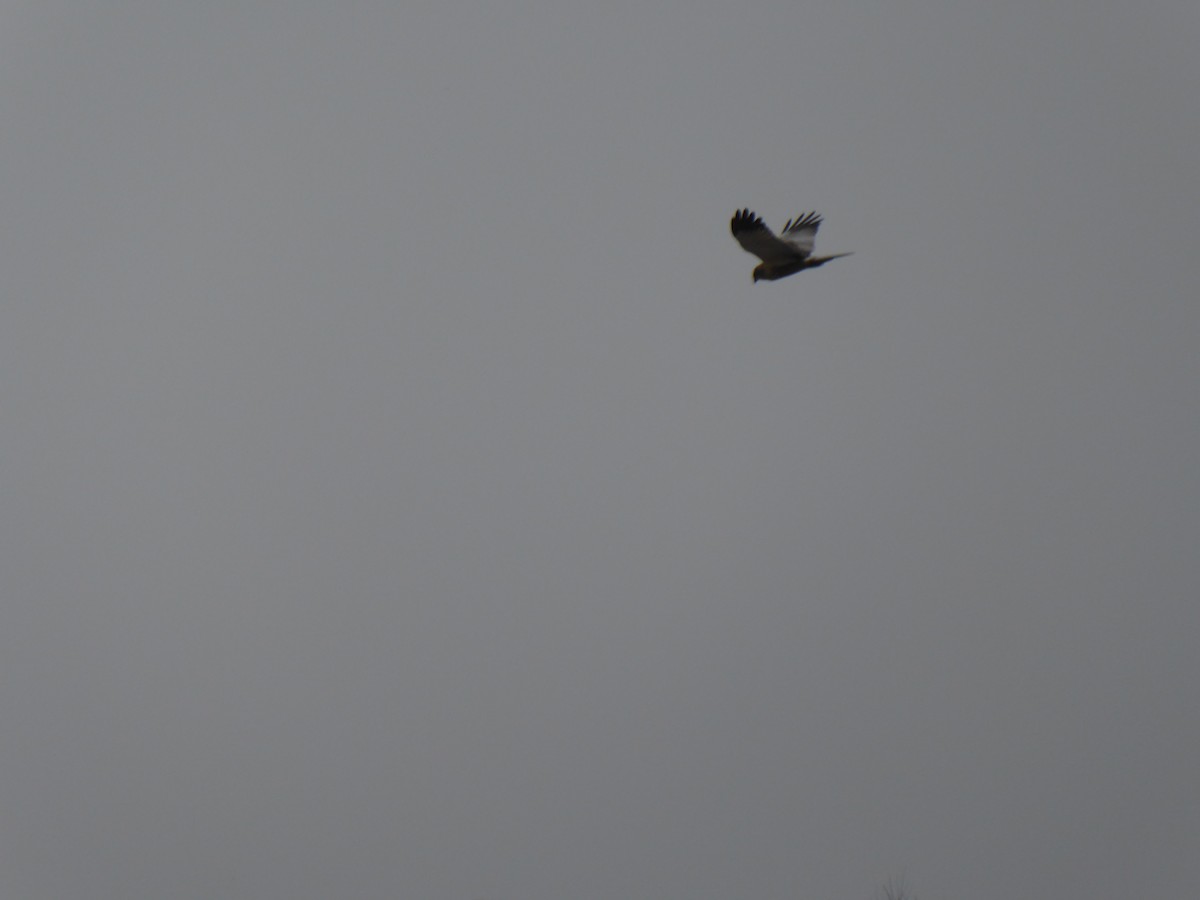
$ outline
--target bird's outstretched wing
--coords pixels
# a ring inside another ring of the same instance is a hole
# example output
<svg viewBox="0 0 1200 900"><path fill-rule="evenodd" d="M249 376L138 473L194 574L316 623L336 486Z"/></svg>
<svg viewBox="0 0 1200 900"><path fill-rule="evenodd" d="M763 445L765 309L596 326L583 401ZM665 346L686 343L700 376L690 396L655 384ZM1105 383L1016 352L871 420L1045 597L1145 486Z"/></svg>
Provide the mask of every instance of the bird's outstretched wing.
<svg viewBox="0 0 1200 900"><path fill-rule="evenodd" d="M809 257L813 252L816 234L823 220L821 216L813 212L803 214L794 220L790 220L785 226L781 235L782 241L789 245L803 259Z"/></svg>
<svg viewBox="0 0 1200 900"><path fill-rule="evenodd" d="M785 228L783 238L775 235L756 214L747 208L737 212L731 221L731 230L735 238L744 250L758 257L769 265L777 265L793 261L802 260L811 253L816 230L821 220L819 216L812 215L789 223Z"/></svg>

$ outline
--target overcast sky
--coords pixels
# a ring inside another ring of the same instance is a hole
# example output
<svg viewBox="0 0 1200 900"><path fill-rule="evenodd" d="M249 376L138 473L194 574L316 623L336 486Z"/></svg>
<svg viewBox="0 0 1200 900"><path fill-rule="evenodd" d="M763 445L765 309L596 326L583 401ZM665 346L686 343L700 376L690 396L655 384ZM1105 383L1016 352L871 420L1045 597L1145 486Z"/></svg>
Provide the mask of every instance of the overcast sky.
<svg viewBox="0 0 1200 900"><path fill-rule="evenodd" d="M358 900L868 900L885 879L903 877L922 900L1183 899L1200 883L1200 169L1200 7L1192 0L721 2L8 2L0 5L0 890L5 900ZM806 209L826 216L816 249L856 254L786 280L756 284L727 223L745 205L776 227Z"/></svg>

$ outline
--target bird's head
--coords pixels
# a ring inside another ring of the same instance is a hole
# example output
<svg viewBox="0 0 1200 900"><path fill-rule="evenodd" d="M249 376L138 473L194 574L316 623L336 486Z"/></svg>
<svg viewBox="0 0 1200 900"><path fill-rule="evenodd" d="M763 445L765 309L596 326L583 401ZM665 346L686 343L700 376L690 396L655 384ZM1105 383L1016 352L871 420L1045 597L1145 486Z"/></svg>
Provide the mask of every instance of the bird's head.
<svg viewBox="0 0 1200 900"><path fill-rule="evenodd" d="M753 282L756 283L760 278L764 277L763 270L763 264L759 264L761 265L755 267L752 274Z"/></svg>

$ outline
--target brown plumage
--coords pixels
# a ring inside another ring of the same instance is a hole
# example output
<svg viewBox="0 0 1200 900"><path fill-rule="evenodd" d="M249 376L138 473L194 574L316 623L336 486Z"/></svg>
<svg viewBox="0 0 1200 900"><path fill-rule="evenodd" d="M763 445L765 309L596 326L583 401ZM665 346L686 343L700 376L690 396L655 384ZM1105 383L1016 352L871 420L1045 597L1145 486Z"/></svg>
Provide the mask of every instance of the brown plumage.
<svg viewBox="0 0 1200 900"><path fill-rule="evenodd" d="M775 235L754 212L744 209L737 212L731 221L731 232L744 250L760 258L762 262L753 271L753 280L776 280L806 269L822 265L830 260L850 255L846 252L820 257L812 257L816 233L823 219L815 212L806 213L793 220L789 220L779 236Z"/></svg>

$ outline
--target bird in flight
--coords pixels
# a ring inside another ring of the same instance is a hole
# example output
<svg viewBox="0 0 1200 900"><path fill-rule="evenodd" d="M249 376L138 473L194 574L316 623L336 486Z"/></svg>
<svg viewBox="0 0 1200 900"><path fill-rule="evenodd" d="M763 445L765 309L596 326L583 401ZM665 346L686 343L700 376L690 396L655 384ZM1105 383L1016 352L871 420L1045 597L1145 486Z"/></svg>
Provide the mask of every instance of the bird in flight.
<svg viewBox="0 0 1200 900"><path fill-rule="evenodd" d="M851 254L846 252L820 257L812 257L816 233L823 219L815 212L803 214L794 220L789 220L780 235L775 235L754 212L744 209L737 212L731 221L731 232L744 250L760 258L762 262L753 270L753 280L776 280Z"/></svg>

